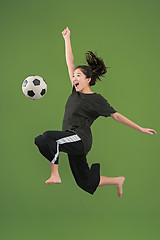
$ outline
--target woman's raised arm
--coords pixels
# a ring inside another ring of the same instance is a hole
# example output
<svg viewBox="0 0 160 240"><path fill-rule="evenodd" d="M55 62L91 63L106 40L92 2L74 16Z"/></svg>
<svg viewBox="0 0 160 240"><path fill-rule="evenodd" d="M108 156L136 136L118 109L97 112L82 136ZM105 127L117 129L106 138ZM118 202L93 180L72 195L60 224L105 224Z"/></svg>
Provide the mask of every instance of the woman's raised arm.
<svg viewBox="0 0 160 240"><path fill-rule="evenodd" d="M62 32L63 37L65 41L65 48L66 60L67 66L71 64L74 64L74 57L72 51L71 44L70 35L70 31L68 27Z"/></svg>
<svg viewBox="0 0 160 240"><path fill-rule="evenodd" d="M75 69L74 58L72 51L71 44L70 35L70 31L68 27L62 32L63 37L65 41L65 49L66 61L68 68L68 70L70 78L70 79L73 87L72 77L73 79L73 74Z"/></svg>

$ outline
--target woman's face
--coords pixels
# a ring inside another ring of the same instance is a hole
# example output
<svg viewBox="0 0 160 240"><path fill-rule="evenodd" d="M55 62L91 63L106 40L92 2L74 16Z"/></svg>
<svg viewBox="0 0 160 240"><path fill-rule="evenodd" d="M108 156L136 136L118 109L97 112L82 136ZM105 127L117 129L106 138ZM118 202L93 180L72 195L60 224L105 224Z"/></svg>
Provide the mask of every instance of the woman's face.
<svg viewBox="0 0 160 240"><path fill-rule="evenodd" d="M85 74L82 72L80 68L79 68L75 70L73 74L73 83L75 87L76 91L78 91L82 92L86 90L88 90L88 88L90 89L89 83L91 79L92 78L86 78Z"/></svg>

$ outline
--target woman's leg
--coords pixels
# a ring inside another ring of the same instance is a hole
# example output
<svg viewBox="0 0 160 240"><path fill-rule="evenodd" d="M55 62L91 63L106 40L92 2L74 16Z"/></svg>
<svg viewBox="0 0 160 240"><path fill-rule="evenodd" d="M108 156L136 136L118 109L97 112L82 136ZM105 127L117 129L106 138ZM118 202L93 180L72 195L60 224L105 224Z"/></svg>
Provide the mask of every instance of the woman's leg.
<svg viewBox="0 0 160 240"><path fill-rule="evenodd" d="M118 198L121 198L123 192L122 189L123 184L125 180L125 177L121 176L123 177L113 177L115 178L110 177L100 176L100 182L98 186L101 187L99 186L110 185L115 185L117 187L118 191Z"/></svg>
<svg viewBox="0 0 160 240"><path fill-rule="evenodd" d="M122 186L124 182L125 178L126 177L116 177L114 178L110 177L100 176L100 165L101 164L97 163L92 164L90 168L89 167L87 161L86 155L77 155L77 156L70 154L68 154L69 162L72 173L78 186L84 190L85 191L93 195L96 190L98 186L110 185L114 185L117 187L118 191L118 197L120 198L122 195Z"/></svg>
<svg viewBox="0 0 160 240"><path fill-rule="evenodd" d="M61 183L61 179L59 175L58 168L58 164L54 164L50 162L51 171L51 175L49 179L47 180L46 180L45 184L57 183Z"/></svg>
<svg viewBox="0 0 160 240"><path fill-rule="evenodd" d="M83 151L83 144L80 149L79 145L79 141L81 140L75 133L59 131L46 131L41 135L35 138L35 143L38 147L40 152L44 157L48 159L50 164L51 170L51 175L49 179L45 182L46 184L57 183L61 183L61 179L59 175L58 169L58 165L59 161L58 162L59 157L59 153L60 151L68 153L68 152L72 152L76 154L80 151L80 152Z"/></svg>
<svg viewBox="0 0 160 240"><path fill-rule="evenodd" d="M55 162L55 164L51 163L51 161L54 157L55 156L55 152L53 150L57 148L57 146L55 142L52 142L52 145L53 149L50 148L49 144L48 140L49 142L48 136L47 138L46 133L35 138L35 143L38 147L41 154L50 161L51 171L51 175L49 179L45 182L45 184L56 183L61 183L61 181L58 170L58 158Z"/></svg>
<svg viewBox="0 0 160 240"><path fill-rule="evenodd" d="M83 149L82 145L81 147L81 144L79 148L79 143L80 139L75 133L59 131L47 131L44 133L48 135L47 136L55 140L55 135L57 140L58 138L58 152L67 152L65 153L72 151L70 152L77 153L80 151L80 153ZM58 168L58 161L57 159L54 163L50 162L51 171L51 175L49 179L44 183L46 184L57 183L61 183L61 179L59 175ZM56 148L57 150L57 147Z"/></svg>

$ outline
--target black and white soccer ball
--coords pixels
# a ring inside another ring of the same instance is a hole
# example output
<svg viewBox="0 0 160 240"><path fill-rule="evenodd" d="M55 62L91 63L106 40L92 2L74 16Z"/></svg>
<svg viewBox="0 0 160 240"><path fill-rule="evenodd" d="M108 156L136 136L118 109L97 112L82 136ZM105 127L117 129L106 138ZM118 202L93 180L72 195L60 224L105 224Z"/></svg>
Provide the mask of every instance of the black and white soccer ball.
<svg viewBox="0 0 160 240"><path fill-rule="evenodd" d="M25 96L30 99L35 100L42 98L46 93L47 91L47 85L45 81L42 77L35 75L31 76L30 76L26 78L23 82L22 86L22 90Z"/></svg>

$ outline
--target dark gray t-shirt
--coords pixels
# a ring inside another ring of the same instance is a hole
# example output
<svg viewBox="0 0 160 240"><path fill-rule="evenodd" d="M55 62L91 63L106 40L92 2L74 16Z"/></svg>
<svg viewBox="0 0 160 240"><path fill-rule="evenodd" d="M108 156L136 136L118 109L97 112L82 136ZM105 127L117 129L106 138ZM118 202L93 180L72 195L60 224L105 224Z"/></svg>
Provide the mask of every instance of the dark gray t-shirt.
<svg viewBox="0 0 160 240"><path fill-rule="evenodd" d="M79 136L82 140L82 141L84 148L84 154L87 155L87 154L90 150L92 145L92 135L90 127L96 119L100 116L109 117L111 113L113 113L117 112L108 102L101 94L94 93L88 94L77 92L74 85L73 85L72 89L72 93L69 97L66 103L65 107L65 111L63 120L62 131L69 131L73 132Z"/></svg>

